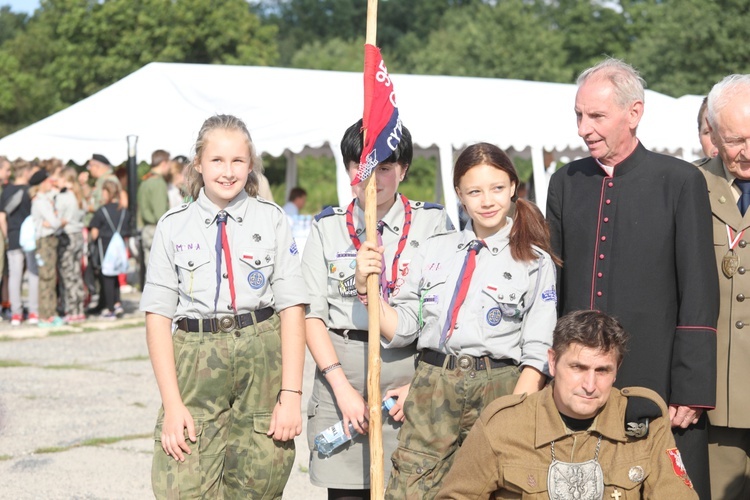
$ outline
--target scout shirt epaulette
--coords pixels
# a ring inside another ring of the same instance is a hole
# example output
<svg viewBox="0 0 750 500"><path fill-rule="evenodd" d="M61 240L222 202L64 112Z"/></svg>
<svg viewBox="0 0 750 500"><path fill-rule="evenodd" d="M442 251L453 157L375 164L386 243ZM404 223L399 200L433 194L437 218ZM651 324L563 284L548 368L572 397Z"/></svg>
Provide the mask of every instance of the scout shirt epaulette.
<svg viewBox="0 0 750 500"><path fill-rule="evenodd" d="M335 215L341 215L346 213L346 210L344 208L338 207L329 206L324 209L318 214L314 217L315 221L320 221L321 219Z"/></svg>
<svg viewBox="0 0 750 500"><path fill-rule="evenodd" d="M413 208L430 209L437 209L441 210L445 207L437 203L418 201L409 200L411 205Z"/></svg>
<svg viewBox="0 0 750 500"><path fill-rule="evenodd" d="M179 213L187 209L192 202L184 202L168 210L159 220L159 222L164 219L174 214Z"/></svg>
<svg viewBox="0 0 750 500"><path fill-rule="evenodd" d="M484 423L486 423L501 411L516 406L525 400L528 394L524 393L522 394L513 394L500 397L491 402L482 412L480 417Z"/></svg>
<svg viewBox="0 0 750 500"><path fill-rule="evenodd" d="M284 213L283 209L277 204L274 202L258 196L254 197L258 202L262 204L271 206L278 210L280 212Z"/></svg>
<svg viewBox="0 0 750 500"><path fill-rule="evenodd" d="M709 162L712 158L710 157L706 157L699 159L692 162L692 164L699 167Z"/></svg>

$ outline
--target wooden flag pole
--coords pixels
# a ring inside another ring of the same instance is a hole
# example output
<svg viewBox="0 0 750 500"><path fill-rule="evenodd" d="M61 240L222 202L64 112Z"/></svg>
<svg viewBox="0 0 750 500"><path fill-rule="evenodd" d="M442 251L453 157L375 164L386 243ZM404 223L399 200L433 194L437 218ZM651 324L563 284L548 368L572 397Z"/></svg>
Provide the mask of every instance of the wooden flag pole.
<svg viewBox="0 0 750 500"><path fill-rule="evenodd" d="M384 462L382 440L382 421L380 379L381 368L380 347L380 301L379 276L375 274L370 274L367 279L368 313L368 370L367 377L369 416L370 467L370 479L371 499L380 500L384 499ZM366 238L368 242L376 243L377 239L377 204L376 171L375 167L366 182L365 191L365 216ZM376 45L378 0L368 0L366 38L366 44Z"/></svg>

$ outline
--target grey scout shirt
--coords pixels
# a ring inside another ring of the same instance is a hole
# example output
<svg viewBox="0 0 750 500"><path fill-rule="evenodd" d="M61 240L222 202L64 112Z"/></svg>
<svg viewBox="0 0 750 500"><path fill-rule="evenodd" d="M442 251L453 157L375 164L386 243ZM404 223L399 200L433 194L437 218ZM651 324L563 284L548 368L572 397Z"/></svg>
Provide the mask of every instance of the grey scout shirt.
<svg viewBox="0 0 750 500"><path fill-rule="evenodd" d="M462 232L436 236L428 240L424 248L412 262L412 270L402 291L393 301L398 313L397 333L387 347L397 347L411 343L418 335L418 350L429 349L455 355L488 356L496 359L509 358L547 374L547 350L551 347L553 330L557 319L554 263L548 253L534 247L539 259L531 262L520 262L512 259L509 238L513 222L508 217L505 227L485 240L487 247L480 250L476 259L476 266L465 301L458 314L457 326L444 349L439 348L439 341L459 275L465 259L469 243L476 238L470 222Z"/></svg>
<svg viewBox="0 0 750 500"><path fill-rule="evenodd" d="M54 193L49 192L47 193L38 193L32 201L31 212L35 228L35 233L36 239L54 235L61 226L61 221L55 210L54 201ZM44 227L44 222L48 223L49 227Z"/></svg>
<svg viewBox="0 0 750 500"><path fill-rule="evenodd" d="M346 226L346 207L324 209L314 220L306 245L302 261L303 276L311 298L306 317L320 319L331 329L368 329L368 309L357 300L354 279L357 253ZM391 297L395 297L402 293L402 286L411 269L412 260L429 236L453 230L453 225L441 205L416 201L409 201L412 212L412 220L407 241L399 261L395 287ZM386 274L388 280L392 280L392 265L399 241L404 232L405 208L399 197L383 219L384 224L383 237ZM361 241L365 239L364 211L355 203L353 218L356 233Z"/></svg>
<svg viewBox="0 0 750 500"><path fill-rule="evenodd" d="M221 285L216 312L213 311L217 279L215 246L218 226L216 220L219 209L209 200L202 189L196 202L181 205L167 212L158 223L152 247L146 282L140 304L140 310L176 319L184 317L201 318L233 314L226 261L222 258ZM243 191L225 208L228 215L226 230L231 251L236 297L237 314L242 314L271 306L278 312L291 306L308 304L308 296L304 288L297 248L292 238L287 218L281 208L271 202L251 197Z"/></svg>

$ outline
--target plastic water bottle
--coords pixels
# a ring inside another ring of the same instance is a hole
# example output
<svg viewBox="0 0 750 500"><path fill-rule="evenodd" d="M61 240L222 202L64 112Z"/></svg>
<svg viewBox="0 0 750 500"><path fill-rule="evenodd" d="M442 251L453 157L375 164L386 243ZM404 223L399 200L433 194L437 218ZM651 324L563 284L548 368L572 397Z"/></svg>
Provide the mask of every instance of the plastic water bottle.
<svg viewBox="0 0 750 500"><path fill-rule="evenodd" d="M352 439L359 434L349 422L349 428L350 436L347 436L344 431L343 421L340 421L319 433L314 440L315 449L324 456L330 456L334 450ZM390 410L394 406L396 402L395 398L391 397L384 401L381 408L385 411Z"/></svg>

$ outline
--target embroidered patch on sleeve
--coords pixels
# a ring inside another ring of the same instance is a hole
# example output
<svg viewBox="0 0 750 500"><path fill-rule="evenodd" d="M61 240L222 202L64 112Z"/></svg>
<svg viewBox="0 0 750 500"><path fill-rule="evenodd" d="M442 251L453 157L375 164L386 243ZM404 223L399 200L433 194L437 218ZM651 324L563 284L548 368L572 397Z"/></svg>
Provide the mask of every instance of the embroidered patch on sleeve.
<svg viewBox="0 0 750 500"><path fill-rule="evenodd" d="M687 486L692 489L693 488L693 484L688 475L683 463L680 452L677 448L676 448L666 450L666 451L672 464L673 470L676 475L681 478L686 485Z"/></svg>

